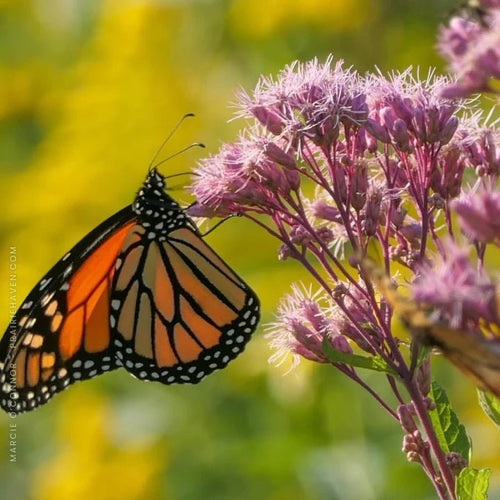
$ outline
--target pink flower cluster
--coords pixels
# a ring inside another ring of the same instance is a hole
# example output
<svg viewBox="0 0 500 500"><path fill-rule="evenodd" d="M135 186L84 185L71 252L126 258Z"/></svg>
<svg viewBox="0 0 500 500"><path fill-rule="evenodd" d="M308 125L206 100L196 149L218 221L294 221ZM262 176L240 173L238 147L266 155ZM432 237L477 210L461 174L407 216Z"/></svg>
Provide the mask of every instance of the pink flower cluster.
<svg viewBox="0 0 500 500"><path fill-rule="evenodd" d="M200 162L193 188L198 203L191 209L191 215L212 216L243 215L253 220L281 241L279 259L296 258L306 266L321 288L324 319L320 328L290 311L300 311L300 303L317 302L317 294L307 299L295 288L294 299L281 309L279 323L272 328L272 345L288 346L292 352L323 362L321 338L331 340L339 335L345 337L344 350L352 344L366 352L386 357L396 371L400 368L399 348L390 331L389 317L374 295L369 277L358 278L358 269L344 262L343 256L347 249L353 254L364 255L376 248L387 271L396 267L420 274L418 299L433 306L465 313L484 309L474 309L474 299L452 292L460 283L452 278L468 258L455 249L452 209L456 211L464 233L479 246L499 238L499 222L492 215L500 212L500 197L492 191L498 175L500 163L499 135L496 131L479 127L480 115L472 102L461 103L441 96L451 80L430 74L424 79L416 78L408 71L387 78L379 74L361 75L330 58L324 65L315 60L305 64L294 63L283 70L276 79L262 78L252 94L240 93L240 115L251 122L236 142L223 145L220 152ZM473 194L461 193L465 171L480 174ZM443 279L435 282L435 271L423 272L435 258ZM485 278L475 268L466 280L478 280L480 290ZM459 267L450 255L462 255Z"/></svg>
<svg viewBox="0 0 500 500"><path fill-rule="evenodd" d="M411 351L393 332L391 304L377 293L374 279L359 262L375 256L381 269L396 281L414 281L410 291L413 299L434 310L438 319L486 338L484 324L492 327L488 334L499 328L496 284L485 274L484 259L488 242L500 243L500 197L495 190L500 169L500 135L493 125L481 126L481 114L473 101L452 100L444 96L453 81L430 73L423 79L409 71L385 77L379 73L362 75L330 57L324 65L315 60L303 64L295 63L285 68L276 78L262 77L253 93L240 92L238 114L248 122L236 142L223 145L218 153L200 162L192 189L198 201L190 210L191 215L209 217L236 214L247 217L280 241L279 259L297 259L309 272L316 288L294 285L279 307L276 321L269 326L268 337L276 352L272 359L280 364L291 354L294 364L302 358L325 364L329 363L367 390L407 432L404 450L411 459L420 462L433 481L438 476L430 456L430 447L438 460L442 480L434 483L442 498L447 498L443 490L454 491L453 472L437 443L427 413L429 409L430 365L419 361L418 341ZM358 371L369 363L382 363L399 405L396 409L363 380ZM405 401L395 381L405 386L412 401ZM430 440L425 440L417 427L417 420ZM468 248L476 250L473 263ZM466 182L475 184L465 190Z"/></svg>
<svg viewBox="0 0 500 500"><path fill-rule="evenodd" d="M469 12L463 11L460 16L453 17L447 27L442 27L439 35L438 48L444 58L448 61L450 68L457 76L458 80L443 89L443 95L450 97L464 97L477 92L499 92L492 84L491 79L500 79L500 0L480 0L475 17Z"/></svg>

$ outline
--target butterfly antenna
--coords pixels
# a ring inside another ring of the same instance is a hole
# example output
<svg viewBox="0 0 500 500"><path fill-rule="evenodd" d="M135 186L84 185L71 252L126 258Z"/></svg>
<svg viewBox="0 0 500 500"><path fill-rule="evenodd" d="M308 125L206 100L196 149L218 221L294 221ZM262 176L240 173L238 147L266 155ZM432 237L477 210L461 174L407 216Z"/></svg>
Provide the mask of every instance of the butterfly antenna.
<svg viewBox="0 0 500 500"><path fill-rule="evenodd" d="M205 237L231 218L241 216L241 214L237 213L235 214L231 214L225 217L221 220L219 221L213 226L204 233L203 232L202 237Z"/></svg>
<svg viewBox="0 0 500 500"><path fill-rule="evenodd" d="M181 125L187 118L196 116L192 113L188 113L183 116L179 120L165 139L161 144L155 153L151 161L149 166L149 170L150 170L154 167L154 163L156 160L158 156L164 147L173 135L179 128Z"/></svg>
<svg viewBox="0 0 500 500"><path fill-rule="evenodd" d="M192 176L200 176L201 174L191 171L186 171L188 172L183 172L169 175L165 177L166 181L176 177L185 176L187 175ZM168 191L175 191L179 189L184 189L184 185L182 184L177 184L179 185L169 186L165 188Z"/></svg>
<svg viewBox="0 0 500 500"><path fill-rule="evenodd" d="M150 164L150 170L158 167L164 163L181 154L193 148L198 147L205 148L205 145L202 143L196 142L198 143L193 143L187 146L173 154L160 161L154 165ZM179 174L182 175L184 174Z"/></svg>
<svg viewBox="0 0 500 500"><path fill-rule="evenodd" d="M200 176L202 175L197 172L189 171L185 171L187 172L182 172L165 176L165 179L169 179L181 176L189 175L192 176Z"/></svg>

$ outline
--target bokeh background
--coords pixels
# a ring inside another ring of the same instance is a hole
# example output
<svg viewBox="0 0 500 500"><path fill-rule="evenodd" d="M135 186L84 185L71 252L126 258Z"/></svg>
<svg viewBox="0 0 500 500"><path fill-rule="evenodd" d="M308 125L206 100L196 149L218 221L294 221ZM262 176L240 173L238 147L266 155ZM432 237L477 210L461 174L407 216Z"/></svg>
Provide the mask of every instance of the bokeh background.
<svg viewBox="0 0 500 500"><path fill-rule="evenodd" d="M164 156L194 141L204 141L208 150L192 150L163 165L164 174L189 171L202 155L216 151L222 141L233 139L241 123L231 122L234 93L241 86L252 89L260 74L273 74L295 59L325 58L330 52L363 72L377 66L384 71L412 66L444 68L434 49L436 31L458 5L453 0L85 0L1 0L0 5L0 313L2 327L8 326L8 248L17 247L17 287L19 304L43 273L92 227L131 201L145 175L151 156L175 123L187 111L198 116L186 122L170 141ZM73 387L37 411L14 419L17 433L16 463L9 463L9 426L13 421L5 415L0 416L0 498L42 500L79 499L265 499L350 500L433 499L435 494L418 466L407 462L401 451L402 432L366 393L331 369L304 362L292 374L268 364L270 353L261 327L243 355L223 371L215 373L197 386L164 386L136 381L121 370ZM277 244L242 219L229 220L206 239L257 290L263 305L263 324L272 320L277 300L289 289L289 282L308 279L293 262L277 262ZM477 407L474 386L437 358L435 371L474 441L474 467L494 467L492 498L500 497L500 466L497 431ZM186 204L192 200L183 185L189 178L175 178L173 196ZM383 393L388 393L382 374L368 374L367 379Z"/></svg>

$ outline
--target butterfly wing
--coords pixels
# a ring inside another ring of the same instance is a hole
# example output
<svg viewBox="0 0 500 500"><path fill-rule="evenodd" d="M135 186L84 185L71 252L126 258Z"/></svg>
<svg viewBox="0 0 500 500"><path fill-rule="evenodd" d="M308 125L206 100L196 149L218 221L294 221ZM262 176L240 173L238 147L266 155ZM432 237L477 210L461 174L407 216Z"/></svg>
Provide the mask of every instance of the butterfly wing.
<svg viewBox="0 0 500 500"><path fill-rule="evenodd" d="M443 355L465 374L474 380L479 387L492 393L500 398L500 341L496 339L487 339L479 335L463 330L449 328L445 325L434 324L425 331L426 339L429 344L439 349Z"/></svg>
<svg viewBox="0 0 500 500"><path fill-rule="evenodd" d="M395 312L400 316L407 326L412 336L424 344L436 348L452 363L466 375L470 377L481 389L488 390L500 398L500 341L493 339L487 339L477 333L451 327L441 322L434 320L413 301L406 297L400 295L395 289L385 295Z"/></svg>
<svg viewBox="0 0 500 500"><path fill-rule="evenodd" d="M470 377L481 388L487 390L500 397L500 339L487 339L479 334L451 327L432 318L429 313L413 300L401 294L390 281L386 274L370 260L366 259L360 264L363 269L377 286L387 302L407 326L413 337L424 344L436 348L452 363L466 375Z"/></svg>
<svg viewBox="0 0 500 500"><path fill-rule="evenodd" d="M47 402L54 395L76 381L90 378L100 373L117 368L109 325L109 300L116 259L127 236L134 224L134 213L130 205L109 218L85 237L48 272L29 294L10 323L0 342L0 388L0 405L5 411L18 413L32 409Z"/></svg>
<svg viewBox="0 0 500 500"><path fill-rule="evenodd" d="M111 298L111 324L116 333L117 356L126 369L140 379L156 380L166 384L177 383L197 383L205 376L217 369L223 368L232 359L241 353L257 325L259 318L259 301L254 293L215 253L202 239L200 235L188 226L181 227L170 232L164 241L148 241L145 229L136 225L124 246L125 250L118 258L119 267L114 277L113 294Z"/></svg>

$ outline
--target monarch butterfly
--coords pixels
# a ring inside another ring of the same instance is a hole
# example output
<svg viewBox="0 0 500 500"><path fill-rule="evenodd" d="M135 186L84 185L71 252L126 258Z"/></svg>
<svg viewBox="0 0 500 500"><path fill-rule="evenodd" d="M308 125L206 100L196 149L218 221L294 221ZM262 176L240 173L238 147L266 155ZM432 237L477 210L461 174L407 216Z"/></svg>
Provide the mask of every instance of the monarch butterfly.
<svg viewBox="0 0 500 500"><path fill-rule="evenodd" d="M176 201L165 193L165 177L152 167L133 203L116 213L88 234L43 277L21 305L0 342L0 405L7 412L18 413L33 410L73 383L122 367L140 379L165 383L196 383L213 371L222 368L243 351L259 320L260 308L257 296L204 241L194 223Z"/></svg>
<svg viewBox="0 0 500 500"><path fill-rule="evenodd" d="M424 344L437 349L452 363L466 375L472 379L477 386L492 393L500 398L500 339L489 339L479 334L456 328L435 319L422 307L412 299L399 293L382 270L376 267L373 261L366 259L361 262L361 266L377 285L382 294L394 311L405 323L413 337Z"/></svg>

